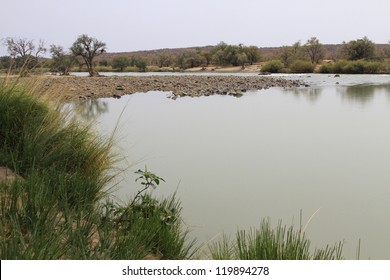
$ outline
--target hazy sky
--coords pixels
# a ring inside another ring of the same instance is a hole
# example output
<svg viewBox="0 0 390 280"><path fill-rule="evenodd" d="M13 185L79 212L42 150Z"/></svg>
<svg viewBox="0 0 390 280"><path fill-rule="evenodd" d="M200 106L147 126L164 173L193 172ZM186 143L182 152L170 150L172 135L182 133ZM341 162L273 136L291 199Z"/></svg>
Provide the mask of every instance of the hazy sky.
<svg viewBox="0 0 390 280"><path fill-rule="evenodd" d="M1 13L0 20L0 38L19 37L45 41L46 45L58 44L68 48L80 34L87 34L107 43L108 51L113 52L196 46L214 45L222 41L231 44L255 45L261 47L290 45L299 40L304 44L308 38L315 36L323 43L340 43L365 36L377 43L387 43L390 39L390 0L275 0L99 0L0 0ZM0 56L6 53L5 47L0 45Z"/></svg>

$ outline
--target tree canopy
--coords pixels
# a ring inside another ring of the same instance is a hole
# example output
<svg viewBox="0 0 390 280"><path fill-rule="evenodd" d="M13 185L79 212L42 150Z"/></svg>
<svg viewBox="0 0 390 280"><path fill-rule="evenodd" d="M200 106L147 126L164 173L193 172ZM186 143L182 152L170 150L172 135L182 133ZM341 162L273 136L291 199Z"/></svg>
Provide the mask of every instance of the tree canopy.
<svg viewBox="0 0 390 280"><path fill-rule="evenodd" d="M83 59L88 70L90 76L99 76L98 72L95 71L93 61L95 57L105 52L106 52L106 43L100 41L95 38L89 36L85 34L79 36L70 49L74 56L79 57Z"/></svg>
<svg viewBox="0 0 390 280"><path fill-rule="evenodd" d="M353 60L365 59L369 60L374 58L376 54L376 47L375 43L374 43L366 37L361 38L363 39L352 40L347 43L343 42L343 50L348 60Z"/></svg>
<svg viewBox="0 0 390 280"><path fill-rule="evenodd" d="M305 45L304 44L304 48L308 54L310 58L312 64L317 64L323 58L324 54L323 50L323 46L316 37L311 37L313 38L308 39Z"/></svg>
<svg viewBox="0 0 390 280"><path fill-rule="evenodd" d="M50 52L52 56L53 62L52 60L51 70L60 72L63 75L69 75L70 68L76 63L76 58L72 55L65 52L62 46L52 45L50 47Z"/></svg>

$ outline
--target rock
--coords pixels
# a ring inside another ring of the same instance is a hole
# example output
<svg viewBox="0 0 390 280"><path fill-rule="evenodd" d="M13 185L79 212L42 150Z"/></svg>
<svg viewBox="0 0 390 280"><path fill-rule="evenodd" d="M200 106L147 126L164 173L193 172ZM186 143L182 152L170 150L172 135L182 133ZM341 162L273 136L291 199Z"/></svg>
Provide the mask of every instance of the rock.
<svg viewBox="0 0 390 280"><path fill-rule="evenodd" d="M115 89L118 90L122 90L120 91L125 90L124 86L122 85L117 85Z"/></svg>
<svg viewBox="0 0 390 280"><path fill-rule="evenodd" d="M16 180L23 180L23 178L15 173L10 169L6 167L0 166L0 183L11 183L15 181Z"/></svg>
<svg viewBox="0 0 390 280"><path fill-rule="evenodd" d="M339 76L341 75L338 74L334 75L334 77L341 77Z"/></svg>

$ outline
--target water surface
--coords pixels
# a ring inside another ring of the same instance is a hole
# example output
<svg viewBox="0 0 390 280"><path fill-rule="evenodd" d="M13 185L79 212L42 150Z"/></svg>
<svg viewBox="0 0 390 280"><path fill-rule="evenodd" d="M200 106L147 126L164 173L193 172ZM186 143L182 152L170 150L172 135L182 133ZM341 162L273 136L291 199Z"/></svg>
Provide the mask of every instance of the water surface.
<svg viewBox="0 0 390 280"><path fill-rule="evenodd" d="M349 259L355 259L359 238L361 241L361 258L390 259L390 220L388 216L390 205L390 75L343 75L339 78L329 75L296 75L287 77L306 80L311 86L307 88L289 89L273 88L266 90L249 92L240 98L222 96L170 99L166 98L168 93L159 92L139 93L119 99L103 99L77 104L82 115L96 118L100 132L109 135L117 126L117 150L128 161L122 164L128 168L115 194L124 201L140 188L134 182L133 171L145 167L167 180L154 192L158 196L166 196L176 191L182 202L184 220L190 229L192 235L202 242L218 237L222 231L233 236L237 228L245 229L258 226L261 218L270 217L275 226L280 218L285 224L298 226L302 209L304 225L316 211L305 231L315 247L344 240L344 256Z"/></svg>

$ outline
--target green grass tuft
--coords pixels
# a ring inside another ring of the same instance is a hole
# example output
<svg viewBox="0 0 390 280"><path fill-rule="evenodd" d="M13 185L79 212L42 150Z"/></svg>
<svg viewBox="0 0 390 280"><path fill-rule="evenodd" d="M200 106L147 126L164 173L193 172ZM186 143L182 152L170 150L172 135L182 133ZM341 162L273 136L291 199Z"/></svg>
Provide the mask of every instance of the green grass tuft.
<svg viewBox="0 0 390 280"><path fill-rule="evenodd" d="M238 231L234 242L229 241L225 235L221 241L211 244L209 247L212 259L231 260L229 259L242 260L308 260L312 259L317 260L342 259L342 243L335 244L334 246L326 246L325 249L316 249L312 252L309 241L301 230L295 230L292 226L288 228L280 223L273 230L269 220L262 220L259 229L250 229L249 231L241 230Z"/></svg>

